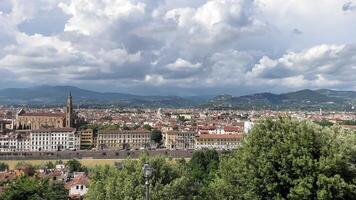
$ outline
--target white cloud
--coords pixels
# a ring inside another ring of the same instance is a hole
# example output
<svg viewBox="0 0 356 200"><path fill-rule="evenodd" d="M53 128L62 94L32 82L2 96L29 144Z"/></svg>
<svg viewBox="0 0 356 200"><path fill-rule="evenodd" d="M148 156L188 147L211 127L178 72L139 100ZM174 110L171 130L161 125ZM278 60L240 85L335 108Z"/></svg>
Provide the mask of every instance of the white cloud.
<svg viewBox="0 0 356 200"><path fill-rule="evenodd" d="M115 24L119 20L133 20L138 18L144 14L145 10L145 4L141 3L133 3L129 0L113 0L109 1L93 0L72 0L69 4L63 3L59 3L59 7L67 14L71 16L66 25L65 26L65 31L75 31L84 35L88 35L105 32L110 26Z"/></svg>
<svg viewBox="0 0 356 200"><path fill-rule="evenodd" d="M354 86L356 83L356 71L355 67L356 59L356 45L320 45L298 52L289 52L276 60L265 56L260 59L259 63L257 63L247 75L251 80L258 79L268 81L272 84L282 83L296 88L309 87L337 87Z"/></svg>
<svg viewBox="0 0 356 200"><path fill-rule="evenodd" d="M146 93L156 92L157 88L172 93L183 91L189 93L213 93L229 91L236 94L241 92L272 90L278 91L292 88L315 87L326 87L348 89L356 89L355 62L356 27L354 21L356 14L353 9L356 1L324 0L193 0L44 0L32 1L4 0L0 3L0 72L12 77L8 85L31 84L58 84L63 82L80 86L100 87L113 86L113 90ZM56 27L52 32L51 19ZM56 13L51 18L47 19L50 13Z"/></svg>
<svg viewBox="0 0 356 200"><path fill-rule="evenodd" d="M179 58L173 63L171 63L167 65L168 68L172 70L183 70L196 69L201 67L202 66L201 63L196 63L194 64L189 61L185 60L181 58Z"/></svg>

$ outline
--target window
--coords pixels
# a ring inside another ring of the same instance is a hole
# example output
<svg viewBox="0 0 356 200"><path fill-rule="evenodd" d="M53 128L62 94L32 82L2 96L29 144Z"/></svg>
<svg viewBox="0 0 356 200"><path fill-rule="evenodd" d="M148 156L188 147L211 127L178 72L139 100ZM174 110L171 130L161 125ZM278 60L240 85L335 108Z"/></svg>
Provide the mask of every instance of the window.
<svg viewBox="0 0 356 200"><path fill-rule="evenodd" d="M76 189L78 190L79 189L79 185L76 185Z"/></svg>

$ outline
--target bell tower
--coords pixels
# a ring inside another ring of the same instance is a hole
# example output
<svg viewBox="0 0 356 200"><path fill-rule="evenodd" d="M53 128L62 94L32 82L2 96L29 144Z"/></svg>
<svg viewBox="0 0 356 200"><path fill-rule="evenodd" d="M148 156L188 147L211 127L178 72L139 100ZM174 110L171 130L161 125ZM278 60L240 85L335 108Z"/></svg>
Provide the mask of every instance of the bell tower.
<svg viewBox="0 0 356 200"><path fill-rule="evenodd" d="M69 95L67 99L66 112L66 127L73 127L73 114L72 99L71 92L69 92Z"/></svg>

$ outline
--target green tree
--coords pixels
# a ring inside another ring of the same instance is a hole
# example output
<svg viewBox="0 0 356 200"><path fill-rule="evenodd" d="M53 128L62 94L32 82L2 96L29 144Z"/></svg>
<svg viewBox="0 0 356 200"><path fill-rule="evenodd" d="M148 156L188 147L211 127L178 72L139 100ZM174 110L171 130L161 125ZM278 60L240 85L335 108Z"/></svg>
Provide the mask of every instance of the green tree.
<svg viewBox="0 0 356 200"><path fill-rule="evenodd" d="M198 193L191 176L190 176L187 164L181 161L177 162L171 161L163 157L153 157L143 156L138 160L127 160L123 161L123 168L119 170L114 167L104 166L95 168L92 172L92 177L88 192L85 199L90 200L99 200L104 199L108 200L125 199L144 199L145 191L142 167L145 163L149 163L154 169L153 175L150 180L151 186L151 200L158 200L162 199L169 200L173 200L196 199Z"/></svg>
<svg viewBox="0 0 356 200"><path fill-rule="evenodd" d="M55 168L55 164L51 161L48 161L45 166L46 166L47 169L54 169Z"/></svg>
<svg viewBox="0 0 356 200"><path fill-rule="evenodd" d="M68 169L70 173L77 172L87 172L87 168L81 164L78 160L74 159L70 160L66 162L66 166Z"/></svg>
<svg viewBox="0 0 356 200"><path fill-rule="evenodd" d="M21 176L9 184L4 192L0 195L0 199L5 200L64 200L68 199L68 191L65 189L63 184L59 184L51 183L46 179L38 179L33 177Z"/></svg>
<svg viewBox="0 0 356 200"><path fill-rule="evenodd" d="M319 121L315 121L315 123L316 123L323 127L329 127L334 125L335 124L325 119L323 119Z"/></svg>
<svg viewBox="0 0 356 200"><path fill-rule="evenodd" d="M321 199L356 199L356 171L355 166L356 142L355 135L347 132L339 128L323 128L311 122L305 121L298 121L286 117L274 120L267 119L256 125L242 143L241 147L229 156L222 159L218 176L210 185L211 193L213 199Z"/></svg>
<svg viewBox="0 0 356 200"><path fill-rule="evenodd" d="M151 131L151 137L150 135L151 140L155 142L156 144L160 144L162 142L163 136L161 131L157 129L155 129Z"/></svg>
<svg viewBox="0 0 356 200"><path fill-rule="evenodd" d="M145 130L151 131L152 129L152 127L148 124L144 124L143 127Z"/></svg>
<svg viewBox="0 0 356 200"><path fill-rule="evenodd" d="M9 168L8 164L4 163L5 162L0 162L0 171L5 171L9 169Z"/></svg>
<svg viewBox="0 0 356 200"><path fill-rule="evenodd" d="M189 162L190 169L195 180L198 181L202 182L206 182L210 181L210 179L214 177L215 173L218 169L219 165L219 156L217 150L207 149L206 150L202 150L196 151L194 152L190 161Z"/></svg>

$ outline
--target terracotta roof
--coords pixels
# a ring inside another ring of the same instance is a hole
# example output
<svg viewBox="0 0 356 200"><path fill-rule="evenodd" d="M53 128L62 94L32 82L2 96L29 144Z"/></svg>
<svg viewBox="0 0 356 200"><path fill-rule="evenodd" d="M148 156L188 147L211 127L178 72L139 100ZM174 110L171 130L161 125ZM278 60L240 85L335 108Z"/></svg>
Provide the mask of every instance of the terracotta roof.
<svg viewBox="0 0 356 200"><path fill-rule="evenodd" d="M41 132L72 132L76 130L75 128L65 127L61 128L48 128L42 129L34 130L30 131L35 133Z"/></svg>
<svg viewBox="0 0 356 200"><path fill-rule="evenodd" d="M44 117L65 117L65 113L20 113L19 116L29 116Z"/></svg>
<svg viewBox="0 0 356 200"><path fill-rule="evenodd" d="M150 131L138 130L100 130L99 129L98 134L124 134L128 133L133 134L150 134Z"/></svg>
<svg viewBox="0 0 356 200"><path fill-rule="evenodd" d="M231 132L236 132L240 131L240 127L226 126L224 127L224 131Z"/></svg>
<svg viewBox="0 0 356 200"><path fill-rule="evenodd" d="M89 180L87 176L83 175L79 175L69 182L65 184L65 188L68 189L69 189L73 186L78 185L87 185L89 184Z"/></svg>
<svg viewBox="0 0 356 200"><path fill-rule="evenodd" d="M242 134L202 134L198 136L197 139L242 139L244 135Z"/></svg>
<svg viewBox="0 0 356 200"><path fill-rule="evenodd" d="M15 172L11 171L7 172L0 172L0 181L6 181L15 179L17 177Z"/></svg>
<svg viewBox="0 0 356 200"><path fill-rule="evenodd" d="M214 126L198 126L198 129L201 130L214 130L217 128Z"/></svg>

